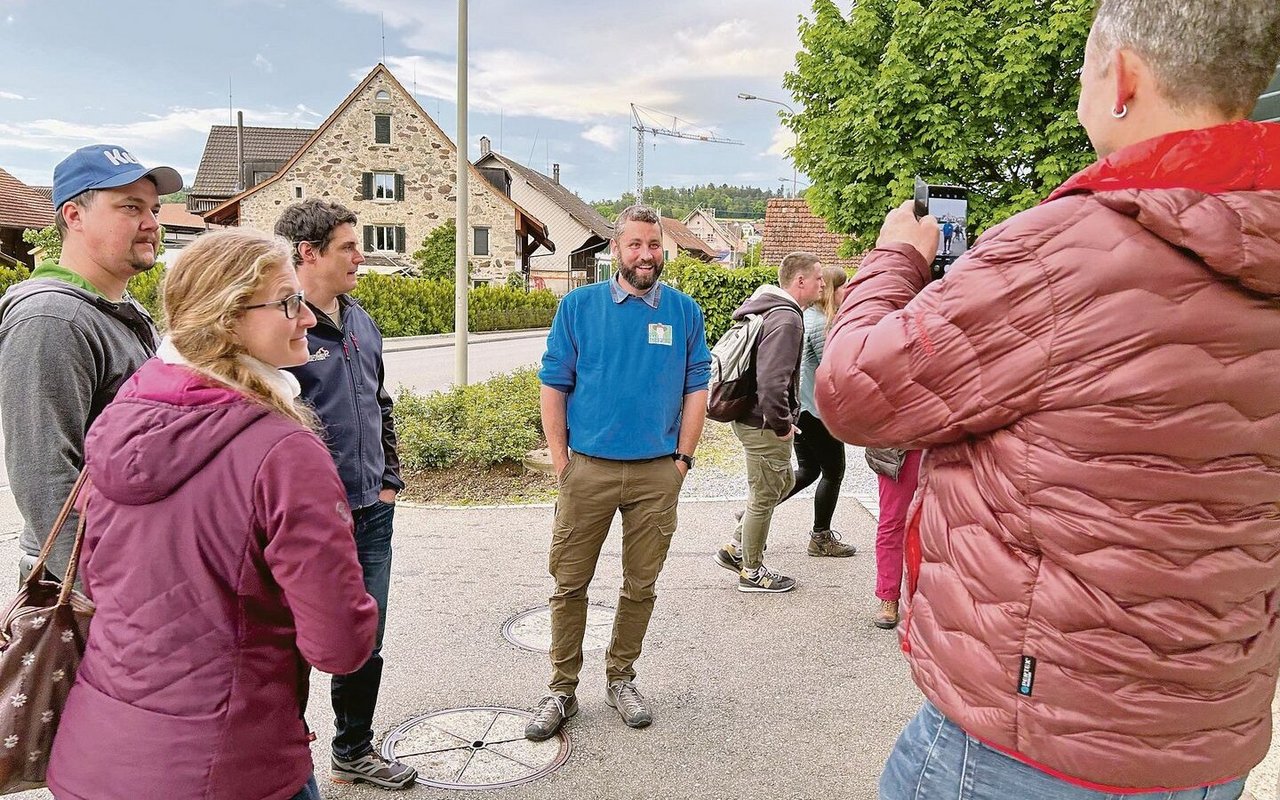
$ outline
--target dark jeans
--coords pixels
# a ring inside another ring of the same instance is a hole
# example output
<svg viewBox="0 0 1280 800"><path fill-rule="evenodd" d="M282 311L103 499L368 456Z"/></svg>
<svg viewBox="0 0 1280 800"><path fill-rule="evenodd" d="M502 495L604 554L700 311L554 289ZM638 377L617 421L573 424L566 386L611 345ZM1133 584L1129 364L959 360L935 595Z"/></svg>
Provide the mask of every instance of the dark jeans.
<svg viewBox="0 0 1280 800"><path fill-rule="evenodd" d="M362 568L365 588L378 604L379 618L376 642L371 656L360 669L350 675L332 677L331 697L335 715L335 735L332 746L334 756L343 760L352 760L372 750L372 723L380 686L383 664L381 649L384 635L392 558L391 543L395 505L379 501L373 505L353 511L358 559Z"/></svg>
<svg viewBox="0 0 1280 800"><path fill-rule="evenodd" d="M795 474L795 486L783 500L788 499L818 480L814 503L815 507L813 531L829 531L833 517L846 467L845 445L832 436L820 419L806 411L802 411L796 425L802 431L794 437L794 448L798 464Z"/></svg>
<svg viewBox="0 0 1280 800"><path fill-rule="evenodd" d="M313 775L301 789L289 800L321 800L321 796L319 792L315 779Z"/></svg>

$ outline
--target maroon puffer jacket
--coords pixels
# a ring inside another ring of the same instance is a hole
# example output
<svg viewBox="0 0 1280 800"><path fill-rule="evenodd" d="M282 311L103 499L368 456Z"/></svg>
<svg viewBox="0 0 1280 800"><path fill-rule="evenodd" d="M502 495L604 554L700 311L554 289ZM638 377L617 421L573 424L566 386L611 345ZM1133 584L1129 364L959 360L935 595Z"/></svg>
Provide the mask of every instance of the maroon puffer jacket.
<svg viewBox="0 0 1280 800"><path fill-rule="evenodd" d="M943 280L925 287L928 265L905 244L879 248L867 257L833 327L817 380L817 403L831 432L848 442L927 449L907 544L909 607L903 642L918 686L943 713L974 737L1077 782L1124 788L1190 787L1242 776L1264 757L1271 732L1270 706L1280 660L1280 177L1280 126L1244 122L1167 136L1122 150L1064 185L1049 201L989 231Z"/></svg>

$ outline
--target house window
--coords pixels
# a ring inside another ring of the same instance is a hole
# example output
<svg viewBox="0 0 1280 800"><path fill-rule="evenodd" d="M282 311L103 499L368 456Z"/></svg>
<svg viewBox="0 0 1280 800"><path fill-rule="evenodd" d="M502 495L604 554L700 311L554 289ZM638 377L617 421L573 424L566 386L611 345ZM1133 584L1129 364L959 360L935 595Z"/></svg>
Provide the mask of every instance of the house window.
<svg viewBox="0 0 1280 800"><path fill-rule="evenodd" d="M486 227L475 227L473 230L473 254L479 256L485 256L489 255L489 233L490 229Z"/></svg>
<svg viewBox="0 0 1280 800"><path fill-rule="evenodd" d="M304 188L301 183L292 185L293 197L296 200L304 199Z"/></svg>
<svg viewBox="0 0 1280 800"><path fill-rule="evenodd" d="M252 174L253 185L255 186L272 177L276 173L267 171L258 171L254 170Z"/></svg>
<svg viewBox="0 0 1280 800"><path fill-rule="evenodd" d="M362 198L369 200L399 201L404 199L404 176L398 173L386 172L364 172L362 176Z"/></svg>
<svg viewBox="0 0 1280 800"><path fill-rule="evenodd" d="M404 226L386 225L365 225L364 230L364 249L369 252L392 252L401 253L405 252L406 233Z"/></svg>
<svg viewBox="0 0 1280 800"><path fill-rule="evenodd" d="M381 101L386 101L391 99L390 95L388 91L384 89L379 89L375 95L375 99Z"/></svg>
<svg viewBox="0 0 1280 800"><path fill-rule="evenodd" d="M391 144L391 115L387 114L374 114L374 133L375 143L380 144Z"/></svg>

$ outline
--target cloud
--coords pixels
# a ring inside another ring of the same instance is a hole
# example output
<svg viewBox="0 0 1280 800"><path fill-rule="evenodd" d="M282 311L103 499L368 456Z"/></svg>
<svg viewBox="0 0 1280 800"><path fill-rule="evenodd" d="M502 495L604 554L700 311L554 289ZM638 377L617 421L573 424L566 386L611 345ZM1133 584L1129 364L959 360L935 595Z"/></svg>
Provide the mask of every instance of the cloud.
<svg viewBox="0 0 1280 800"><path fill-rule="evenodd" d="M6 91L0 90L0 100L13 100L17 101L30 99L19 94Z"/></svg>
<svg viewBox="0 0 1280 800"><path fill-rule="evenodd" d="M263 54L259 53L255 55L253 63L255 67L268 73L274 72L274 65Z"/></svg>
<svg viewBox="0 0 1280 800"><path fill-rule="evenodd" d="M796 140L795 133L788 128L778 125L773 132L771 143L767 150L760 155L773 155L782 158L789 158L789 151L795 144Z"/></svg>
<svg viewBox="0 0 1280 800"><path fill-rule="evenodd" d="M615 126L596 124L581 133L581 138L587 141L592 142L612 151L616 151L622 139L622 132Z"/></svg>

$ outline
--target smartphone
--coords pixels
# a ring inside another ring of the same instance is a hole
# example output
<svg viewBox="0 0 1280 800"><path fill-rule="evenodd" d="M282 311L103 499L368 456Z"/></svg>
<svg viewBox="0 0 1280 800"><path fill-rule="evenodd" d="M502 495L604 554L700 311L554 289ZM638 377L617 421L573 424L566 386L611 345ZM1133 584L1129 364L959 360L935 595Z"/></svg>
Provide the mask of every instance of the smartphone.
<svg viewBox="0 0 1280 800"><path fill-rule="evenodd" d="M917 219L927 215L933 215L939 224L939 240L937 253L931 267L934 280L942 278L953 264L968 248L967 217L967 188L953 185L930 185L917 176L915 182L914 212Z"/></svg>

